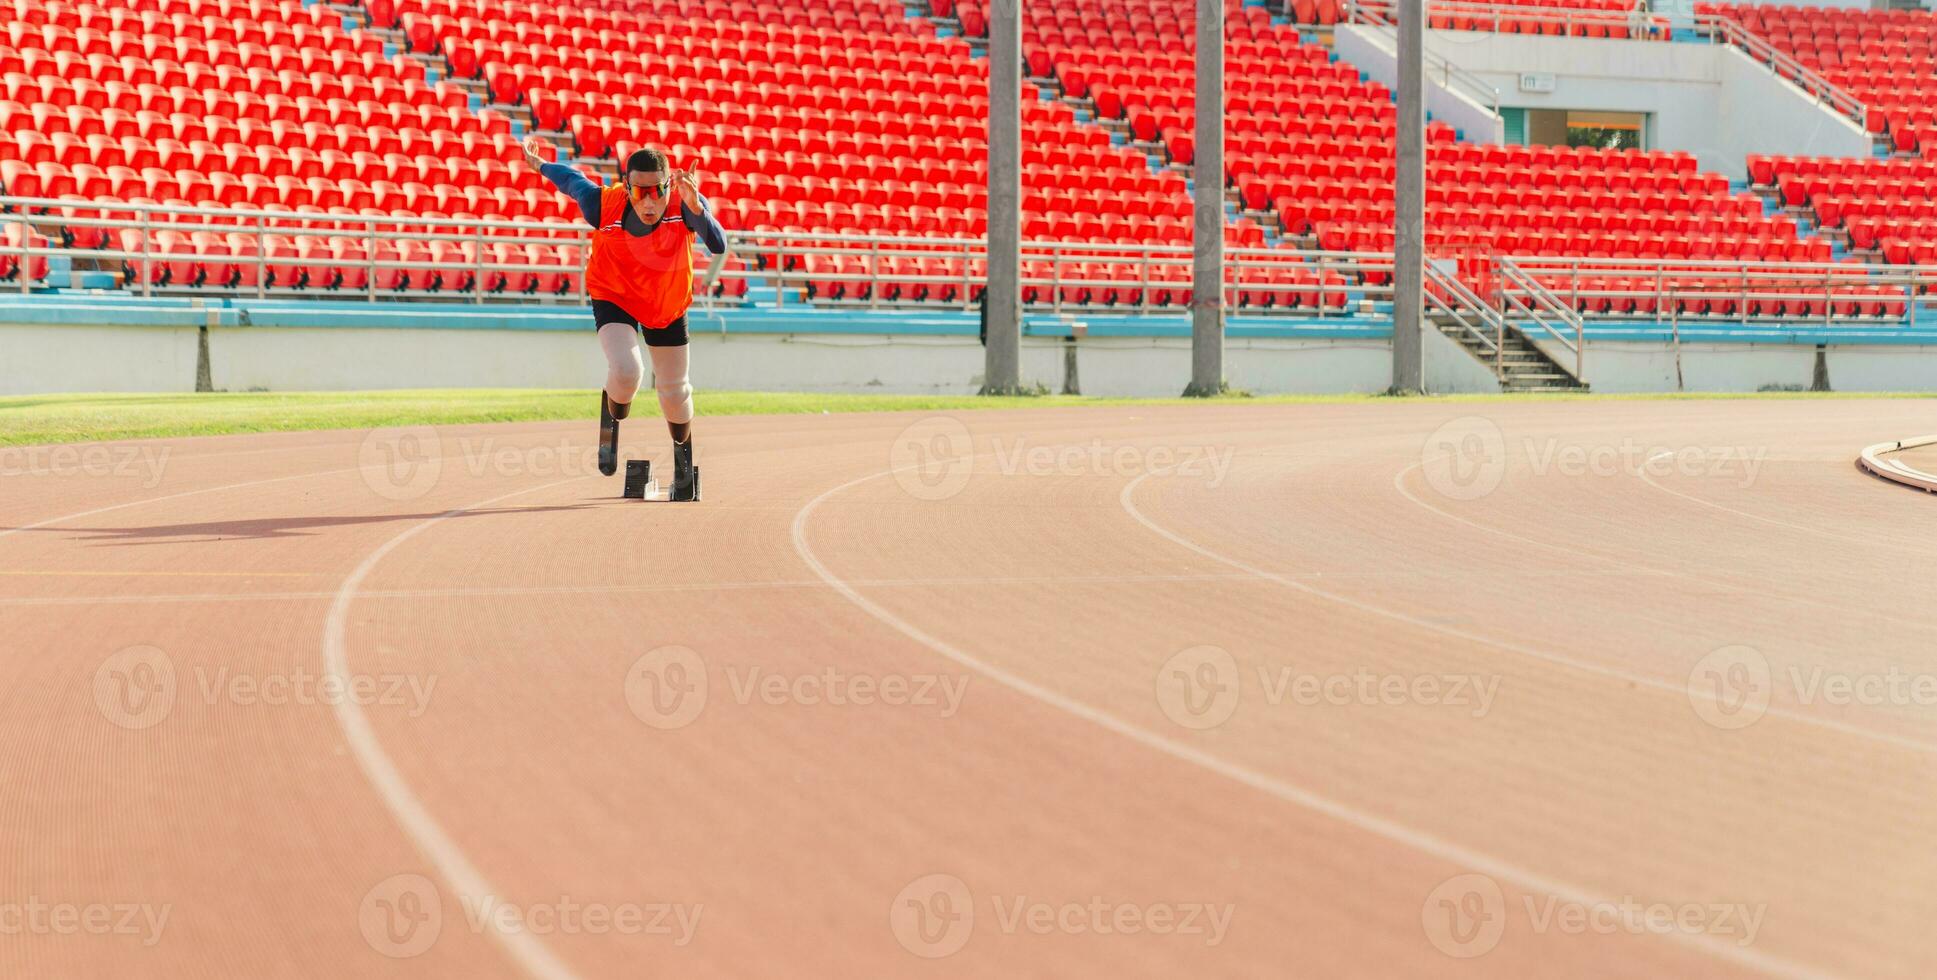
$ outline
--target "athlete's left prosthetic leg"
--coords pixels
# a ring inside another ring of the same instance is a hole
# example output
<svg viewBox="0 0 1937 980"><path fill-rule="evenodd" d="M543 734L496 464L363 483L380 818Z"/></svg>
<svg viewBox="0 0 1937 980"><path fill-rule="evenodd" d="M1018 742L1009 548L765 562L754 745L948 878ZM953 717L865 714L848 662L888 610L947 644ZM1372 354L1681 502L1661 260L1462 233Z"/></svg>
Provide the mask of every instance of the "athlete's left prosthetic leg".
<svg viewBox="0 0 1937 980"><path fill-rule="evenodd" d="M635 329L629 324L610 323L599 326L598 336L608 363L608 378L601 394L600 433L598 466L601 473L610 477L617 471L618 441L618 422L629 416L630 408L643 376L643 368Z"/></svg>
<svg viewBox="0 0 1937 980"><path fill-rule="evenodd" d="M692 389L688 378L689 346L682 345L674 347L650 347L658 399L674 443L674 474L670 497L674 501L694 501L699 499L699 472L693 461L692 421L693 417Z"/></svg>

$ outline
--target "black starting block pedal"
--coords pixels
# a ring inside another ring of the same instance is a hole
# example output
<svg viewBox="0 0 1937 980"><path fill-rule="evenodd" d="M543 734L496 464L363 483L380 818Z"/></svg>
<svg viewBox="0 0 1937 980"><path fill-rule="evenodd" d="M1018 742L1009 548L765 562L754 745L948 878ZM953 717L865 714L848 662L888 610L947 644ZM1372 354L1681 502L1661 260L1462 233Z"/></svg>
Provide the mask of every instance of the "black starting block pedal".
<svg viewBox="0 0 1937 980"><path fill-rule="evenodd" d="M650 478L650 460L627 460L624 490L624 498L642 500L656 493L656 486Z"/></svg>

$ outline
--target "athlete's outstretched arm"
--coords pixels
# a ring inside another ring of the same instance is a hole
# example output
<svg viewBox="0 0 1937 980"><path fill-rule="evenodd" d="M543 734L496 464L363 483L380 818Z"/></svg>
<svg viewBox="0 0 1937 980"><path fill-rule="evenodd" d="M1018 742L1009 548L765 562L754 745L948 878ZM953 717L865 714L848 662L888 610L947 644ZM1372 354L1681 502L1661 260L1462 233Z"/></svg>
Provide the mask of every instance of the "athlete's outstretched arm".
<svg viewBox="0 0 1937 980"><path fill-rule="evenodd" d="M539 137L530 137L525 142L523 148L528 163L579 205L583 216L593 228L599 227L600 211L600 187L575 168L557 161L547 162L540 151L551 149L551 143Z"/></svg>

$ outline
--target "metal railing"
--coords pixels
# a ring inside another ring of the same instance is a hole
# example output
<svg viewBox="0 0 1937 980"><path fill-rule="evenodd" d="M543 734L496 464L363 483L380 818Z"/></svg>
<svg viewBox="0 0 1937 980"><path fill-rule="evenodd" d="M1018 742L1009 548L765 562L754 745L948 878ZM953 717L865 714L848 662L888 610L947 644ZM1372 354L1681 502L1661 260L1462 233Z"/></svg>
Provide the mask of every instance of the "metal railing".
<svg viewBox="0 0 1937 980"><path fill-rule="evenodd" d="M1428 80L1437 80L1441 87L1458 93L1486 108L1496 117L1500 114L1501 98L1499 90L1479 76L1458 66L1426 45L1422 52L1422 59ZM1397 45L1397 6L1394 0L1348 0L1346 7L1348 21L1375 29L1392 42L1395 52Z"/></svg>
<svg viewBox="0 0 1937 980"><path fill-rule="evenodd" d="M1496 376L1504 372L1504 359L1506 322L1497 309L1451 272L1429 257L1424 264L1422 299L1428 314L1438 313L1462 334L1472 337L1484 352L1491 355Z"/></svg>
<svg viewBox="0 0 1937 980"><path fill-rule="evenodd" d="M1826 328L1887 324L1917 327L1918 306L1937 290L1937 268L1846 263L1745 262L1728 260L1514 257L1498 259L1505 293L1517 292L1521 300L1533 306L1536 286L1551 296L1545 306L1573 311L1578 323L1613 324L1628 321L1731 323L1747 328L1759 323L1817 322Z"/></svg>
<svg viewBox="0 0 1937 980"><path fill-rule="evenodd" d="M1560 36L1613 36L1608 33L1616 28L1625 30L1629 38L1648 39L1665 36L1669 22L1665 17L1649 12L1639 0L1622 9L1539 7L1506 3L1489 3L1482 0L1432 0L1426 4L1427 25L1442 29L1465 30L1505 33L1536 33ZM1385 25L1396 24L1397 0L1354 0L1347 8L1353 21ZM1441 20L1452 20L1451 26L1440 26Z"/></svg>
<svg viewBox="0 0 1937 980"><path fill-rule="evenodd" d="M0 252L30 271L42 259L67 258L78 273L102 273L141 295L240 296L258 298L452 300L467 302L584 302L583 263L591 229L579 223L437 219L262 209L232 209L0 196L0 225L25 224L31 233L17 246L0 237ZM729 232L727 255L704 257L695 295L702 304L717 302L716 294L743 295L755 281L774 288L777 304L798 296L834 307L974 309L985 277L986 245L982 239L794 232ZM1183 309L1191 286L1191 248L1182 245L1024 241L1021 287L1032 311ZM1253 313L1327 317L1359 314L1391 296L1391 254L1235 247L1227 249L1226 300ZM16 272L12 288L31 293L36 277ZM82 247L81 239L106 238L96 247Z"/></svg>
<svg viewBox="0 0 1937 980"><path fill-rule="evenodd" d="M1523 324L1522 331L1532 337L1534 327L1575 355L1573 374L1577 380L1584 377L1584 343L1585 319L1578 310L1566 303L1536 277L1527 273L1511 258L1499 258L1496 263L1499 274L1500 293L1507 318Z"/></svg>
<svg viewBox="0 0 1937 980"><path fill-rule="evenodd" d="M1739 22L1724 15L1709 13L1694 16L1695 30L1714 41L1740 48L1751 57L1787 78L1815 98L1820 105L1826 105L1851 118L1868 130L1867 108L1861 100L1748 29Z"/></svg>

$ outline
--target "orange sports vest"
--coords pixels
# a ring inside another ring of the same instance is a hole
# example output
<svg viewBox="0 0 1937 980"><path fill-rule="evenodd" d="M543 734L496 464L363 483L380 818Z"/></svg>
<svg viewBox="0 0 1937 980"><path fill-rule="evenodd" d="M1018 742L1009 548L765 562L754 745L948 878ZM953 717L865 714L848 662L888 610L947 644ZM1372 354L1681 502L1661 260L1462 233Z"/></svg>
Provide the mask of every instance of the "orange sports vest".
<svg viewBox="0 0 1937 980"><path fill-rule="evenodd" d="M647 329L662 329L684 314L691 305L693 285L691 242L693 232L680 221L664 221L644 237L631 236L624 228L625 211L629 207L628 192L621 184L602 188L599 226L593 237L586 273L587 293L591 298L615 303L634 317Z"/></svg>

